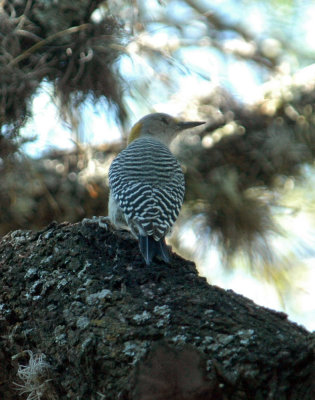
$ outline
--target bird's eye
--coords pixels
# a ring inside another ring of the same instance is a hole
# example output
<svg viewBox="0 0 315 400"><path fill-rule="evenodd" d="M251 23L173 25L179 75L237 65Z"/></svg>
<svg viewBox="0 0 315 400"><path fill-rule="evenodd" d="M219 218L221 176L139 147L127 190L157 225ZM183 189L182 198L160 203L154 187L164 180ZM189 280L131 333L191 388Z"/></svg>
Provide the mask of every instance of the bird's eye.
<svg viewBox="0 0 315 400"><path fill-rule="evenodd" d="M161 117L161 121L165 124L168 124L168 118L166 117Z"/></svg>

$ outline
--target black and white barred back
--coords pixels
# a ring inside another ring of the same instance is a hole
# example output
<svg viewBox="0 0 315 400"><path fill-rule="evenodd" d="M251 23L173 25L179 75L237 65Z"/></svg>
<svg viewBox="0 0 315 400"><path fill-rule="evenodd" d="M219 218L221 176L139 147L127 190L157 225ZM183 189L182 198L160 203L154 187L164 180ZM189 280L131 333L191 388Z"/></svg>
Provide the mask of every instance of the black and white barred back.
<svg viewBox="0 0 315 400"><path fill-rule="evenodd" d="M183 202L185 187L184 176L181 167L176 159L167 146L156 140L148 137L144 137L135 140L124 150L120 153L112 163L109 172L109 180L110 188L116 201L122 210L128 223L137 229L139 235L144 235L151 236L157 241L164 237L169 231L176 220Z"/></svg>

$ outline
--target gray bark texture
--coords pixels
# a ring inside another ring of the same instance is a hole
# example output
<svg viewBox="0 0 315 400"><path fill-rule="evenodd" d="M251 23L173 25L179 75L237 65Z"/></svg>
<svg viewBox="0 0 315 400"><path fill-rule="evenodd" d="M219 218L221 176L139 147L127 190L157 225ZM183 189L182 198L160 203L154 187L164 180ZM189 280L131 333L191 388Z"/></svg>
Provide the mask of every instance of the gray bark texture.
<svg viewBox="0 0 315 400"><path fill-rule="evenodd" d="M170 265L157 261L147 268L139 253L137 242L126 232L113 231L111 227L102 228L94 221L83 221L75 224L51 224L41 232L17 231L5 235L0 243L0 399L84 399L153 400L239 400L243 399L266 400L310 400L314 398L314 336L303 328L289 321L286 315L258 306L250 300L235 293L209 284L197 272L194 264L174 254Z"/></svg>

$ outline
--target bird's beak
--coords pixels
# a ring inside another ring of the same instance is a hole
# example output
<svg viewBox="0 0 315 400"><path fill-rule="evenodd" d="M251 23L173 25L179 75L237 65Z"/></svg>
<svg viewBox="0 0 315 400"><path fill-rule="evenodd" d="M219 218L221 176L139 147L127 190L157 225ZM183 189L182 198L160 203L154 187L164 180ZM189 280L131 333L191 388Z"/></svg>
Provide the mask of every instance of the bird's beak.
<svg viewBox="0 0 315 400"><path fill-rule="evenodd" d="M183 121L179 121L177 124L177 128L179 131L191 128L193 128L206 123L207 122L201 121L203 122L193 122L187 121L189 122Z"/></svg>

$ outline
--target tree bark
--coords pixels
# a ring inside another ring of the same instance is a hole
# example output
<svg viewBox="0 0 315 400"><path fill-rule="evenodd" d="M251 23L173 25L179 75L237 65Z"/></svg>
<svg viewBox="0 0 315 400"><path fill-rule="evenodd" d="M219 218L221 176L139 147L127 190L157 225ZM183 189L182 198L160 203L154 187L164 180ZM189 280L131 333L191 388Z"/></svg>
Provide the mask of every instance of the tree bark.
<svg viewBox="0 0 315 400"><path fill-rule="evenodd" d="M286 315L261 307L232 291L209 285L204 278L199 276L194 264L174 254L170 265L157 261L147 268L139 254L138 245L127 233L99 227L96 222L85 221L75 224L52 224L41 232L15 231L5 236L0 243L0 398L6 400L17 399L19 393L30 399L70 399L195 400L282 399L311 400L314 380L314 356L312 344L312 334L288 320Z"/></svg>

